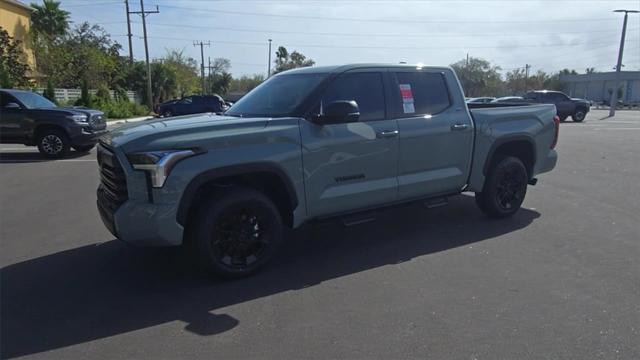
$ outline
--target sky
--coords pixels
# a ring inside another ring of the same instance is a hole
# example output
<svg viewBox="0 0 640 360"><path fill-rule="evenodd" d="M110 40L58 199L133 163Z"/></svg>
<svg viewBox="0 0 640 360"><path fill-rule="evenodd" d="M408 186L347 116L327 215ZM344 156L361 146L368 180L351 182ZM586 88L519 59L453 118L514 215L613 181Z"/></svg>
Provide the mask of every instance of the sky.
<svg viewBox="0 0 640 360"><path fill-rule="evenodd" d="M268 64L268 39L272 39L272 62L277 46L284 46L290 51L297 50L320 65L372 62L391 63L405 62L432 65L448 65L469 56L483 58L500 67L506 72L530 64L533 71L554 72L567 67L582 72L592 66L599 71L611 71L617 60L624 14L612 13L613 9L640 9L640 0L581 0L577 1L549 0L487 0L425 0L421 1L329 0L144 0L145 11L159 9L159 13L147 15L150 58L161 58L170 50L177 49L200 62L200 48L193 45L194 41L211 42L204 49L205 62L210 58L224 57L231 60L231 73L235 76L266 73ZM102 26L123 48L123 56L128 54L125 0L61 0L61 7L71 13L71 20L77 24L85 21ZM640 14L629 14L622 70L640 70ZM132 14L133 52L136 59L145 59L141 16ZM129 0L131 11L140 11L140 0Z"/></svg>

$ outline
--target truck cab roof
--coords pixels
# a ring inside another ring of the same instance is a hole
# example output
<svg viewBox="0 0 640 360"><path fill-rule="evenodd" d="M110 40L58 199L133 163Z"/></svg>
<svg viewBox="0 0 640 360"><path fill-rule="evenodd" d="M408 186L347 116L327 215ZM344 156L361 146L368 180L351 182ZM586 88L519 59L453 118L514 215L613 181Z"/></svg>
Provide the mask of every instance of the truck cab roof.
<svg viewBox="0 0 640 360"><path fill-rule="evenodd" d="M301 74L332 73L340 73L352 70L371 68L373 68L420 69L427 68L433 70L433 69L450 70L450 67L434 66L426 66L422 64L400 64L378 63L354 63L354 64L308 67L298 68L285 71L278 74Z"/></svg>

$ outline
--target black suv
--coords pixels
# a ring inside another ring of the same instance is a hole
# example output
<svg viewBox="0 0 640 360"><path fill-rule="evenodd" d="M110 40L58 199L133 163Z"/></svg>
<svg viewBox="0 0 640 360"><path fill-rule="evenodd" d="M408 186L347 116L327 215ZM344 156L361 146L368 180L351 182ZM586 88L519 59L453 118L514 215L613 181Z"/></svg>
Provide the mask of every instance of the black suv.
<svg viewBox="0 0 640 360"><path fill-rule="evenodd" d="M227 107L224 101L220 96L214 95L208 95L204 96L198 95L190 96L177 100L173 100L165 102L157 106L156 113L164 117L211 112L219 114L225 111Z"/></svg>
<svg viewBox="0 0 640 360"><path fill-rule="evenodd" d="M80 152L86 152L92 149L95 145L99 136L107 132L105 115L100 111L83 108L60 108L50 101L37 93L27 91L0 89L0 143L23 144L29 146L37 146L39 151L46 157L57 158L65 156L69 151L71 147Z"/></svg>
<svg viewBox="0 0 640 360"><path fill-rule="evenodd" d="M525 101L548 104L554 104L557 110L557 114L562 122L570 115L575 122L582 122L585 118L590 109L590 102L584 99L572 98L569 97L563 93L558 91L553 91L542 90L529 92L524 96Z"/></svg>

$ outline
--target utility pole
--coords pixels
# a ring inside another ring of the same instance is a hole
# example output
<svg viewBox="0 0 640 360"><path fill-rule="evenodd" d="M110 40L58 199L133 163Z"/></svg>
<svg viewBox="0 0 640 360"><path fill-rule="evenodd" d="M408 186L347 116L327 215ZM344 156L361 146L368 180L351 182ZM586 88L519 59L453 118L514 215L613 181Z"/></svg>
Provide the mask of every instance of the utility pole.
<svg viewBox="0 0 640 360"><path fill-rule="evenodd" d="M524 89L524 93L526 93L528 89L527 90L528 84L528 80L529 70L531 66L530 64L525 64L525 74Z"/></svg>
<svg viewBox="0 0 640 360"><path fill-rule="evenodd" d="M468 68L469 64L469 53L467 53L466 56L466 65Z"/></svg>
<svg viewBox="0 0 640 360"><path fill-rule="evenodd" d="M129 50L129 60L132 65L133 63L132 40L131 26L130 19L130 13L128 0L125 0L126 13L127 27L127 31Z"/></svg>
<svg viewBox="0 0 640 360"><path fill-rule="evenodd" d="M145 51L145 55L147 71L147 105L149 106L149 110L153 112L152 86L151 75L148 46L148 40L146 26L146 17L148 14L159 13L159 10L157 6L155 11L144 11L144 0L140 0L141 11L129 12L135 14L140 14L142 18L143 27L143 31Z"/></svg>
<svg viewBox="0 0 640 360"><path fill-rule="evenodd" d="M268 73L267 78L271 77L270 76L271 70L271 51L272 39L268 39L269 46L268 55Z"/></svg>
<svg viewBox="0 0 640 360"><path fill-rule="evenodd" d="M205 82L204 67L205 69L204 60L204 55L203 48L206 44L206 46L210 46L210 41L205 42L199 41L201 42L195 41L194 42L193 46L200 46L201 54L201 67L202 87L202 92L203 96L206 93L205 88L206 90Z"/></svg>
<svg viewBox="0 0 640 360"><path fill-rule="evenodd" d="M626 33L627 23L629 13L639 13L640 11L636 10L628 10L620 9L618 10L614 10L614 12L625 12L624 18L621 38L620 43L617 63L616 67L616 71L615 86L612 92L610 103L610 108L609 117L614 117L618 99L618 91L620 75L622 64L623 53Z"/></svg>

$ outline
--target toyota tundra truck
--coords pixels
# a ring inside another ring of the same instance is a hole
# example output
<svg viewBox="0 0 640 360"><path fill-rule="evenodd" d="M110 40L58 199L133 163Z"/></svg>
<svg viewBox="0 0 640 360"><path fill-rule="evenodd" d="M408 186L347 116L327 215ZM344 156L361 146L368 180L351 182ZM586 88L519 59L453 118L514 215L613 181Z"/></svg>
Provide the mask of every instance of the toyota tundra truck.
<svg viewBox="0 0 640 360"><path fill-rule="evenodd" d="M195 262L208 272L225 277L241 277L253 273L268 262L282 242L285 228L296 228L309 221L330 218L353 219L382 207L417 201L444 203L448 197L473 191L479 209L491 217L506 218L517 212L523 202L528 185L535 185L538 175L552 170L556 163L559 122L554 105L490 104L468 105L455 73L451 68L402 65L363 64L296 69L274 75L245 96L222 115L204 114L160 119L120 128L103 137L98 147L100 182L97 192L97 204L103 222L113 235L126 242L142 246L185 245Z"/></svg>

